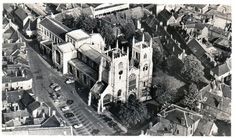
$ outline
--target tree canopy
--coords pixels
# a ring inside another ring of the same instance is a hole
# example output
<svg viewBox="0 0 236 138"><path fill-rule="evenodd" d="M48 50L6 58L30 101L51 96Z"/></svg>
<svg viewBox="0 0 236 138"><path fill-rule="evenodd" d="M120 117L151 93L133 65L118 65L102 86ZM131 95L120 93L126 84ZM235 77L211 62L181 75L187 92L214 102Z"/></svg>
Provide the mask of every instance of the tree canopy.
<svg viewBox="0 0 236 138"><path fill-rule="evenodd" d="M118 113L119 118L122 122L122 124L129 128L137 126L137 125L142 123L146 120L150 118L150 114L149 116L146 106L143 103L139 102L136 100L132 100L132 102L128 102L128 104L125 104L121 105L121 107Z"/></svg>
<svg viewBox="0 0 236 138"><path fill-rule="evenodd" d="M204 76L204 71L203 73L204 68L201 63L196 57L192 55L190 55L186 56L183 60L184 64L181 70L181 74L185 76L184 77L188 80L196 83L199 82L203 81L205 77Z"/></svg>
<svg viewBox="0 0 236 138"><path fill-rule="evenodd" d="M122 27L122 31L124 34L126 38L127 39L132 38L135 33L135 28L134 23L130 22L128 23L123 26Z"/></svg>
<svg viewBox="0 0 236 138"><path fill-rule="evenodd" d="M198 89L196 84L192 83L189 85L189 87L187 91L185 91L185 95L183 101L182 100L183 105L190 108L191 109L195 109L197 105L199 93Z"/></svg>
<svg viewBox="0 0 236 138"><path fill-rule="evenodd" d="M81 15L81 16L75 19L76 24L75 22L77 28L82 29L89 33L90 33L95 29L97 25L97 21L96 19L91 17L87 15Z"/></svg>
<svg viewBox="0 0 236 138"><path fill-rule="evenodd" d="M115 35L114 37L112 26L107 24L106 24L102 26L101 31L101 35L105 38L105 42L108 46L109 45L113 44L115 40Z"/></svg>

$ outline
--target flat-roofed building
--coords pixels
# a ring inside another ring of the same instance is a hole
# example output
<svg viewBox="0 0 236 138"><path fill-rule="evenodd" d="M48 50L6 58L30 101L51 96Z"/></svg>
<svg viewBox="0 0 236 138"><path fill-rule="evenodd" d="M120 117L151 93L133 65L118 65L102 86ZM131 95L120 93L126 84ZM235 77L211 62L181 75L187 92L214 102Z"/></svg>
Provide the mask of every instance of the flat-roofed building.
<svg viewBox="0 0 236 138"><path fill-rule="evenodd" d="M99 5L93 9L93 13L95 17L98 17L103 15L106 14L112 13L112 12L124 10L129 8L129 4L128 3L124 4L115 4L109 3L105 3L100 5Z"/></svg>

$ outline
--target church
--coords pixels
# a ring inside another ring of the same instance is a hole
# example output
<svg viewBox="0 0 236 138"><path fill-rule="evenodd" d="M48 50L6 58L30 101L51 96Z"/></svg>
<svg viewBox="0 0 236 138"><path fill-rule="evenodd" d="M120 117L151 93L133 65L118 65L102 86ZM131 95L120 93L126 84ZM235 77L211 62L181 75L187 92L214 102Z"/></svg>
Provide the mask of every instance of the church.
<svg viewBox="0 0 236 138"><path fill-rule="evenodd" d="M98 113L103 112L106 105L112 102L121 102L125 103L131 97L135 98L141 101L150 100L149 89L151 87L152 79L153 66L152 57L153 53L152 42L152 37L149 42L145 41L144 34L141 41L137 41L133 37L132 46L128 47L119 47L118 40L114 49L110 47L105 49L106 45L104 40L100 34L98 33L87 34L87 33L80 29L76 30L65 30L62 24L60 28L65 35L64 40L59 43L52 42L51 51L52 61L55 67L64 74L69 74L74 75L75 79L87 87L90 88L88 100L88 105L96 108ZM131 53L129 50L131 47Z"/></svg>

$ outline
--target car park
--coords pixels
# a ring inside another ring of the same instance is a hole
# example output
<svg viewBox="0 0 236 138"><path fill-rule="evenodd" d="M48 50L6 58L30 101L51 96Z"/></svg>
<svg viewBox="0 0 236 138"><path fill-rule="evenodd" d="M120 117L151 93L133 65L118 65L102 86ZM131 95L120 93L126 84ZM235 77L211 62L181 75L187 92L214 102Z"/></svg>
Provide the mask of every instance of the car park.
<svg viewBox="0 0 236 138"><path fill-rule="evenodd" d="M63 115L67 118L73 117L75 115L73 113L69 112L67 113L66 113Z"/></svg>

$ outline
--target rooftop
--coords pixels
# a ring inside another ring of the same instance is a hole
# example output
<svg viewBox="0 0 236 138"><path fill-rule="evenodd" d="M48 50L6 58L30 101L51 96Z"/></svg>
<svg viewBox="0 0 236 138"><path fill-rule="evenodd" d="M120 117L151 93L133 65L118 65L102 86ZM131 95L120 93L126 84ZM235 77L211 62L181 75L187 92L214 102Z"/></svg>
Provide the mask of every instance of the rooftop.
<svg viewBox="0 0 236 138"><path fill-rule="evenodd" d="M207 98L208 99L204 102L202 103L206 105L207 105L215 109L225 112L230 114L231 112L231 99L219 96L213 93L208 92L206 93L202 96Z"/></svg>
<svg viewBox="0 0 236 138"><path fill-rule="evenodd" d="M59 50L64 53L71 52L75 51L76 50L74 46L73 47L72 43L68 42L69 43L66 43L58 45Z"/></svg>
<svg viewBox="0 0 236 138"><path fill-rule="evenodd" d="M81 29L77 29L79 30L74 30L67 33L66 35L67 35L78 41L79 40L83 40L89 38L89 35Z"/></svg>
<svg viewBox="0 0 236 138"><path fill-rule="evenodd" d="M228 63L223 63L225 64L222 64L212 69L212 72L218 76L224 75L226 73L230 72L230 67L226 64Z"/></svg>
<svg viewBox="0 0 236 138"><path fill-rule="evenodd" d="M82 54L86 56L93 61L97 63L101 63L100 62L102 56L104 57L106 56L96 50L97 49L93 48L93 45L85 43L86 44L81 45L78 49Z"/></svg>
<svg viewBox="0 0 236 138"><path fill-rule="evenodd" d="M40 20L40 24L56 35L60 37L61 39L65 40L65 34L71 31L71 29L64 25L60 22L52 18L48 17L44 18L41 22Z"/></svg>
<svg viewBox="0 0 236 138"><path fill-rule="evenodd" d="M9 27L8 30L7 28L3 34L3 37L4 41L12 40L11 43L14 43L19 39L18 34L12 27Z"/></svg>
<svg viewBox="0 0 236 138"><path fill-rule="evenodd" d="M8 103L17 103L23 93L23 91L9 91L5 92L7 91L2 91L2 101L6 100Z"/></svg>
<svg viewBox="0 0 236 138"><path fill-rule="evenodd" d="M172 15L168 10L164 8L158 15L158 17L161 21L165 21L165 22L169 20L170 19Z"/></svg>
<svg viewBox="0 0 236 138"><path fill-rule="evenodd" d="M74 66L76 66L74 67L78 69L89 76L95 80L97 80L98 76L97 71L96 71L84 63L78 59L73 59L69 61L70 64Z"/></svg>
<svg viewBox="0 0 236 138"><path fill-rule="evenodd" d="M58 119L55 115L54 115L50 117L42 123L41 127L46 127L44 128L51 127L60 127L60 123Z"/></svg>
<svg viewBox="0 0 236 138"><path fill-rule="evenodd" d="M39 127L35 126L36 127L32 126L33 127L29 126L28 127L18 126L20 127L15 127L15 128L9 131L4 131L3 129L3 134L14 135L20 135L18 134L23 135L49 135L47 136L52 135L73 135L72 127L71 126L57 127L50 127L44 128L37 126Z"/></svg>
<svg viewBox="0 0 236 138"><path fill-rule="evenodd" d="M21 21L23 22L25 18L26 19L28 16L28 15L25 10L20 7L18 7L14 12L16 16L18 16Z"/></svg>
<svg viewBox="0 0 236 138"><path fill-rule="evenodd" d="M166 109L167 110L162 111L163 115L164 113L164 118L176 124L183 125L181 126L187 127L191 126L194 123L198 120L199 120L203 117L201 115L193 111L180 107L176 105L171 105L171 106Z"/></svg>
<svg viewBox="0 0 236 138"><path fill-rule="evenodd" d="M230 41L228 39L222 38L218 38L213 44L222 46L227 48L231 47Z"/></svg>
<svg viewBox="0 0 236 138"><path fill-rule="evenodd" d="M211 132L211 130L214 124L214 121L210 121L205 119L201 119L198 125L196 130L193 135L196 136L209 136Z"/></svg>

